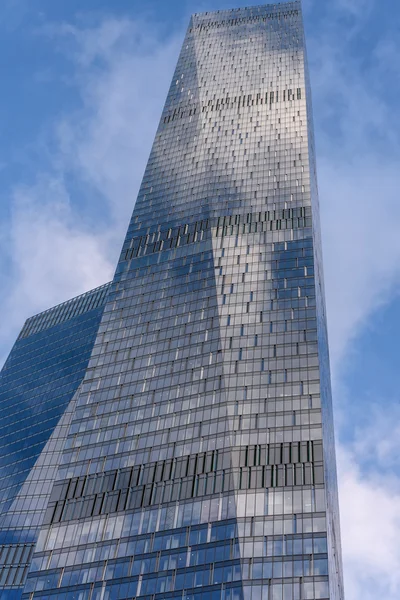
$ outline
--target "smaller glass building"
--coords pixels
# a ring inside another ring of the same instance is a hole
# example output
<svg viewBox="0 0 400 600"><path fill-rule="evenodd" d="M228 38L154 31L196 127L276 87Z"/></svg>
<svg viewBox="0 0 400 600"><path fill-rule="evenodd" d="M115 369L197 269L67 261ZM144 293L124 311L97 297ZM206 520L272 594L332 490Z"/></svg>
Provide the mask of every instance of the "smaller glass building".
<svg viewBox="0 0 400 600"><path fill-rule="evenodd" d="M107 284L28 319L25 324L0 374L0 598L9 600L20 597L36 539L53 481L70 411L68 407L83 378L88 363L110 285Z"/></svg>

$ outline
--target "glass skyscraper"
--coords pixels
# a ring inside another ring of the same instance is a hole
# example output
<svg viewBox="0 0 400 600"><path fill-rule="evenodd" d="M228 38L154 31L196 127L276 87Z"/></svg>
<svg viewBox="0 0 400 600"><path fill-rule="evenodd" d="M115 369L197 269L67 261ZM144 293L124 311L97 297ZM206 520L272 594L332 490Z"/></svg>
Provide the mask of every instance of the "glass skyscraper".
<svg viewBox="0 0 400 600"><path fill-rule="evenodd" d="M28 320L2 372L0 383L0 478L0 598L106 600L139 598L145 600L343 600L343 593L334 440L311 105L300 1L192 15L112 283Z"/></svg>

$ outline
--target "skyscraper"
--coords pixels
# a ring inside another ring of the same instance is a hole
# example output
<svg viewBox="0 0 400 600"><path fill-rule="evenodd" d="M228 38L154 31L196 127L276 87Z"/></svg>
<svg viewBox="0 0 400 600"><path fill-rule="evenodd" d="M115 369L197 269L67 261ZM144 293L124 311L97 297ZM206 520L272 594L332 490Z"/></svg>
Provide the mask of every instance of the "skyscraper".
<svg viewBox="0 0 400 600"><path fill-rule="evenodd" d="M6 445L1 460L7 482L2 519L1 583L8 597L104 600L118 598L209 600L339 600L343 597L331 396L311 107L300 2L278 4L192 15L112 283L94 292L93 306L85 297L71 301L76 313L61 305L50 318L39 316L26 324L2 373L4 392L2 419L12 424L17 458L10 469ZM49 350L54 335L71 336L68 391L59 392L66 359ZM33 425L49 422L37 445L29 445L18 433L29 416ZM23 401L32 409L19 418L15 392L26 376L29 380ZM33 391L41 386L42 370L45 383L43 418L38 416ZM75 337L70 333L74 319L87 320L87 335L78 326Z"/></svg>

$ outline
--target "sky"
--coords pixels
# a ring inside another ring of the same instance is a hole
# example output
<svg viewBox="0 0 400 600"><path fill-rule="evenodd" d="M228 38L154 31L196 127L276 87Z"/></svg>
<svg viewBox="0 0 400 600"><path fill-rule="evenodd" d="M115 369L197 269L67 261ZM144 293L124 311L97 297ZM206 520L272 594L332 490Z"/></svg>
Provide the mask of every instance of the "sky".
<svg viewBox="0 0 400 600"><path fill-rule="evenodd" d="M2 0L0 7L0 310L0 364L4 361L23 322L29 316L111 279L189 18L191 13L263 3L229 0L71 0ZM346 600L398 600L400 593L400 414L398 375L400 363L397 341L400 337L400 207L399 196L400 122L398 104L400 89L400 4L387 0L303 0L308 56L312 88L322 226L328 321L335 411Z"/></svg>

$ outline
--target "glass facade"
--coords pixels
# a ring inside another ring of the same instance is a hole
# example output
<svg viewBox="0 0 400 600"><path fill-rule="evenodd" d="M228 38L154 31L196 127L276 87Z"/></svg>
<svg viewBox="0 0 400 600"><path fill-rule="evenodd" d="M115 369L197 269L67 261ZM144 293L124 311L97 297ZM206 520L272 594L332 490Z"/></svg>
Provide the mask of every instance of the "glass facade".
<svg viewBox="0 0 400 600"><path fill-rule="evenodd" d="M20 598L37 535L57 470L63 440L71 413L70 403L84 376L100 321L109 287L108 284L88 293L73 299L27 320L0 374L0 598L9 600Z"/></svg>
<svg viewBox="0 0 400 600"><path fill-rule="evenodd" d="M65 415L68 422L60 433L59 454L54 461L55 481L43 506L41 524L22 598L26 599L75 598L82 600L144 599L217 600L343 600L332 410L310 96L300 2L192 15L113 280L84 377ZM32 473L32 485L41 475Z"/></svg>

